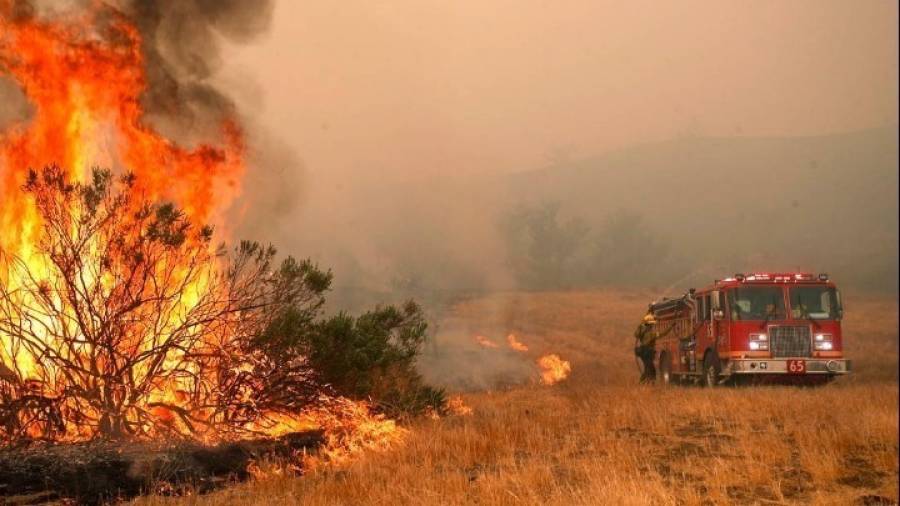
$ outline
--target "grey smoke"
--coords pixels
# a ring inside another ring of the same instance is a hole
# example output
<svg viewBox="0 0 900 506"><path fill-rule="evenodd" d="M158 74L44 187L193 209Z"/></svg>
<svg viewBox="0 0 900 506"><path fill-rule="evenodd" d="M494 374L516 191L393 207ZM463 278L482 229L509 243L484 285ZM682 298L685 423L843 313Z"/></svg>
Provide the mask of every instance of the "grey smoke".
<svg viewBox="0 0 900 506"><path fill-rule="evenodd" d="M239 115L235 97L238 92L232 82L227 88L214 80L224 61L226 46L251 42L269 29L274 5L274 0L117 0L114 5L132 20L142 35L148 87L141 99L146 113L145 121L165 135L183 144L217 139L222 121ZM248 238L278 244L291 235L283 221L301 198L303 163L289 146L257 125L252 117L240 117L248 146L247 159L248 169L244 178L244 201L233 208L236 238Z"/></svg>
<svg viewBox="0 0 900 506"><path fill-rule="evenodd" d="M211 79L223 63L222 42L247 43L269 29L273 6L272 0L118 0L115 5L135 23L143 37L142 50L145 58L148 88L141 100L152 124L174 137L203 135L207 128L220 125L222 119L235 113L234 103L227 93L211 83Z"/></svg>
<svg viewBox="0 0 900 506"><path fill-rule="evenodd" d="M115 37L116 33L104 29L104 24L120 14L130 20L140 33L147 81L147 88L141 98L148 124L184 144L204 140L216 135L223 119L236 115L235 102L228 92L215 85L213 79L223 63L223 47L227 44L249 43L269 29L274 5L273 0L107 0L102 4L94 35ZM47 18L61 18L95 6L91 0L17 0L9 13L14 19ZM6 90L0 84L0 96L7 98Z"/></svg>

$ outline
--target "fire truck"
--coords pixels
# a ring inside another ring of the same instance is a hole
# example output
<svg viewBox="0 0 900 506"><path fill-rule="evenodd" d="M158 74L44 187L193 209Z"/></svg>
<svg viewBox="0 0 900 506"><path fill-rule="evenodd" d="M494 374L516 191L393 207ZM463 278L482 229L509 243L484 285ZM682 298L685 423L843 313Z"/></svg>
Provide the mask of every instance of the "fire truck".
<svg viewBox="0 0 900 506"><path fill-rule="evenodd" d="M706 386L714 386L743 378L766 382L782 382L823 383L850 372L850 361L844 358L841 322L843 314L840 293L826 274L790 273L735 274L701 289L691 289L680 298L665 298L651 304L649 308L656 320L658 377L662 383L679 382L699 382Z"/></svg>

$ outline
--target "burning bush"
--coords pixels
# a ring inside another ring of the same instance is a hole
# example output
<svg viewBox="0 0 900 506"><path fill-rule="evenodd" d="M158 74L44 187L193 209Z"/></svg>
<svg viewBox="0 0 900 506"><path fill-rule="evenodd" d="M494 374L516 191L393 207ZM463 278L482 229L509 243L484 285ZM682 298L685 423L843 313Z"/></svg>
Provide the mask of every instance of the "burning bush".
<svg viewBox="0 0 900 506"><path fill-rule="evenodd" d="M285 308L311 319L321 305L331 277L308 262L287 259L273 266L274 250L246 241L230 253L211 247L212 229L192 226L186 215L171 205L143 202L130 174L115 179L108 171L95 170L89 183L71 183L57 166L39 172L31 171L24 189L32 197L42 224L29 257L3 255L0 289L0 328L4 386L0 411L4 435L79 439L100 436L146 435L167 432L196 436L237 432L269 413L299 409L317 396L313 372L302 356L284 357L276 364L270 355L254 346L254 338Z"/></svg>
<svg viewBox="0 0 900 506"><path fill-rule="evenodd" d="M372 396L392 403L409 402L408 391L436 393L422 386L412 364L426 327L418 306L411 303L401 309L381 308L356 319L343 315L320 322L321 308L332 277L309 262L287 258L276 265L274 248L244 241L232 251L211 246L212 229L196 226L174 205L145 202L132 175L113 177L109 171L95 170L89 183L71 182L60 168L54 166L30 173L23 190L32 198L40 220L38 238L28 256L0 253L0 433L5 438L83 439L171 434L200 439L222 439L263 431L319 401L322 393L339 393L354 397Z"/></svg>
<svg viewBox="0 0 900 506"><path fill-rule="evenodd" d="M258 2L107 2L72 2L60 11L36 9L28 1L0 1L0 73L18 86L30 105L30 116L4 126L0 134L0 387L0 438L8 441L38 438L63 441L103 438L176 436L200 440L246 439L250 432L270 436L319 427L315 413L346 401L357 408L343 410L346 427L360 426L358 414L372 415L366 403L335 397L338 391L378 401L398 389L376 385L421 385L410 364L420 339L404 343L406 328L421 335L414 313L383 307L371 313L382 317L352 319L351 332L361 339L353 352L374 353L365 360L344 362L348 370L329 369L341 348L330 341L343 339L335 322L322 319L323 298L332 278L309 261L277 260L275 249L246 241L231 250L215 246L209 222L221 225L241 192L241 180L246 171L244 134L232 104L205 86L199 94L194 82L179 83L160 46L178 47L192 41L209 50L177 63L203 66L203 56L214 56L217 38L256 33L252 22L235 33L231 24L268 16ZM182 138L170 138L157 131L160 109L192 126ZM177 25L185 12L197 19L191 30L163 29L169 18ZM210 112L198 139L192 112L199 106ZM91 160L124 169L125 176L89 168ZM61 165L34 171L52 160ZM375 427L387 420L372 416Z"/></svg>

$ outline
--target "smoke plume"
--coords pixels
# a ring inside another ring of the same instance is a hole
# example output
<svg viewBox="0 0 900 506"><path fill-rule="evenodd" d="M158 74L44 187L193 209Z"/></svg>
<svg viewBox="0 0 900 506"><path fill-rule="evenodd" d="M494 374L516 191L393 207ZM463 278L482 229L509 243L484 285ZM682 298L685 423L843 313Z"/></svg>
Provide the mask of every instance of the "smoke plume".
<svg viewBox="0 0 900 506"><path fill-rule="evenodd" d="M148 85L143 101L149 120L164 132L180 139L187 133L202 133L207 126L220 124L221 120L234 114L234 102L226 93L212 84L211 79L222 64L222 41L241 43L250 41L267 30L270 22L273 4L271 0L120 0L117 5L131 19L142 33Z"/></svg>
<svg viewBox="0 0 900 506"><path fill-rule="evenodd" d="M123 18L138 31L146 86L140 97L143 114L142 122L178 144L189 148L199 143L220 144L223 121L233 121L240 125L246 141L244 195L231 211L230 221L238 224L229 234L250 235L255 239L279 241L283 226L278 218L288 216L299 198L302 163L291 148L261 127L249 111L247 96L262 93L251 82L226 82L219 76L227 54L237 45L249 43L267 32L271 23L274 0L108 0L101 2L90 0L14 0L4 6L4 0L0 0L1 12L14 21L75 19L74 26L85 33L83 40L97 39L114 44L121 33L109 25ZM27 123L34 110L16 83L1 76L4 62L0 61L0 129L19 123Z"/></svg>
<svg viewBox="0 0 900 506"><path fill-rule="evenodd" d="M213 78L223 63L223 46L228 43L247 43L266 32L270 25L273 7L272 0L110 0L100 3L86 0L16 0L8 11L13 19L50 18L91 13L94 23L92 37L114 37L115 32L102 29L105 23L123 16L140 32L147 87L141 99L148 123L162 133L183 143L202 139L225 119L235 116L235 103L228 93L213 84ZM7 99L9 94L0 86L0 95ZM21 109L16 105L13 110Z"/></svg>

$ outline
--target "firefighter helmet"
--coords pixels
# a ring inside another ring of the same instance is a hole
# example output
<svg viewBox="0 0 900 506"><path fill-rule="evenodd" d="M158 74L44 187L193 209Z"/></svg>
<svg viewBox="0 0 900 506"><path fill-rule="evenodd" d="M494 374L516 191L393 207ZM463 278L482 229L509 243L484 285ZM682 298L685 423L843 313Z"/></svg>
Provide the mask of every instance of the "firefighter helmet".
<svg viewBox="0 0 900 506"><path fill-rule="evenodd" d="M655 318L652 313L647 313L644 317L643 319L644 323L651 324L655 324L656 322Z"/></svg>

